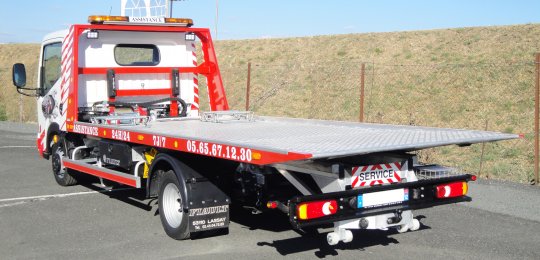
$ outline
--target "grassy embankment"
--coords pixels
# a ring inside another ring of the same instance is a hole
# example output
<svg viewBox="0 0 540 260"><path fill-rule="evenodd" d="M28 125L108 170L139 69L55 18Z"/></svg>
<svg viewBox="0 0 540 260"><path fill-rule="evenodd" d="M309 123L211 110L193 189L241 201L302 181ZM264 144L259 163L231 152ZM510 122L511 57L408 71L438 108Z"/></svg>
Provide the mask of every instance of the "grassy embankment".
<svg viewBox="0 0 540 260"><path fill-rule="evenodd" d="M532 63L534 53L540 51L540 24L467 28L422 31L358 34L277 39L218 41L216 47L229 101L233 109L243 109L247 62L252 61L252 108L258 114L344 120L357 120L359 111L358 96L360 63L366 62L366 118L368 122L423 125L428 126L484 129L487 124L490 130L525 134L525 140L488 144L485 149L483 175L499 179L527 182L532 179L534 67ZM10 70L13 62L24 62L29 69L29 85L34 85L39 46L35 44L7 44L0 46L0 104L9 120L17 120L19 116L18 96L11 85ZM425 160L460 166L475 174L479 167L481 144L465 148L444 147L421 153ZM24 97L24 120L35 121L35 105L33 99ZM202 90L200 97L207 96Z"/></svg>

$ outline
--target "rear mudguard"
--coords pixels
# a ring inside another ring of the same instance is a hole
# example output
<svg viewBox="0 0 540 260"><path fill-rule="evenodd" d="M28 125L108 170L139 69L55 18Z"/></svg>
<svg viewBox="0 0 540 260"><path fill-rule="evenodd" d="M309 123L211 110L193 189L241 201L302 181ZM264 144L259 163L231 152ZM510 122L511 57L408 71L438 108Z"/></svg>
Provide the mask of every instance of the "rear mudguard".
<svg viewBox="0 0 540 260"><path fill-rule="evenodd" d="M188 213L190 232L194 232L228 227L229 221L229 208L230 200L228 196L206 178L182 162L170 155L165 153L160 153L155 158L151 164L148 179L146 186L147 190L147 197L152 197L157 193L159 180L153 176L159 167L167 167L172 169L175 173L181 186L180 189L180 195L183 201L183 211Z"/></svg>

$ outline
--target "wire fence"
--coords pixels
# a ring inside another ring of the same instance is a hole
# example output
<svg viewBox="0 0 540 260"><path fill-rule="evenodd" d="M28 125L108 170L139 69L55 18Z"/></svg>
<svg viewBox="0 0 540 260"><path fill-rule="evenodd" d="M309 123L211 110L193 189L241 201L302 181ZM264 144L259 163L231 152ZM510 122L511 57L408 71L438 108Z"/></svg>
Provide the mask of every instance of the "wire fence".
<svg viewBox="0 0 540 260"><path fill-rule="evenodd" d="M512 64L424 65L403 66L399 65L374 65L366 99L366 117L369 122L401 124L472 129L483 129L524 135L524 139L494 143L486 145L474 145L466 149L453 147L443 147L424 151L419 155L426 161L447 164L457 163L466 170L487 177L525 182L534 182L534 112L535 68L534 63L524 62ZM388 100L398 100L396 104L388 106Z"/></svg>
<svg viewBox="0 0 540 260"><path fill-rule="evenodd" d="M35 102L35 98L25 96L18 94L12 82L12 66L8 67L0 67L0 121L9 120L23 122L34 122L37 120ZM37 66L32 65L26 66L27 78L27 82L26 86L30 88L36 86L37 74Z"/></svg>
<svg viewBox="0 0 540 260"><path fill-rule="evenodd" d="M420 158L425 162L458 166L467 171L484 177L531 183L535 182L534 170L535 62L524 61L511 63L461 64L382 64L371 62L352 62L329 65L315 62L308 64L295 63L281 64L251 63L250 79L249 109L260 115L352 121L360 121L361 110L364 122L489 130L510 133L522 134L524 138L517 140L475 145L468 147L442 147L419 152ZM11 67L0 67L0 120L36 121L35 99L18 95L11 83ZM248 63L243 66L220 66L231 109L244 110L246 106L247 71ZM204 77L200 77L201 110L209 110L207 103ZM27 69L28 86L35 86L37 69L30 64Z"/></svg>
<svg viewBox="0 0 540 260"><path fill-rule="evenodd" d="M534 174L535 62L524 61L510 63L460 64L409 64L405 65L352 62L329 66L321 63L272 65L255 63L251 64L248 108L260 115L354 121L361 121L361 112L365 122L485 130L521 134L523 139L462 147L443 147L421 151L419 155L424 162L457 166L471 173L478 174L483 177L517 181L525 183L535 183ZM225 67L221 69L232 109L244 110L246 105L247 64L242 68Z"/></svg>

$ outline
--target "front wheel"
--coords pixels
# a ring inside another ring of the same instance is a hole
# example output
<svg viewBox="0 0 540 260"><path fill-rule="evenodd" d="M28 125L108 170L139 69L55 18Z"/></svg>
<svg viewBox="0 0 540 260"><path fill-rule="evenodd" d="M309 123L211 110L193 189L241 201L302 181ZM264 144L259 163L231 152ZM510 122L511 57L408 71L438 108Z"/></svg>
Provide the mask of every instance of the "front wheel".
<svg viewBox="0 0 540 260"><path fill-rule="evenodd" d="M63 160L66 156L66 151L64 142L61 140L54 144L53 143L52 150L52 171L56 181L59 185L64 186L71 186L76 184L77 180L71 175L69 170L64 167Z"/></svg>
<svg viewBox="0 0 540 260"><path fill-rule="evenodd" d="M175 173L171 170L160 173L160 176L158 202L161 222L166 233L172 238L179 240L188 239L190 235L188 228L188 218L187 213L183 211L183 204L184 202L180 193L181 187Z"/></svg>

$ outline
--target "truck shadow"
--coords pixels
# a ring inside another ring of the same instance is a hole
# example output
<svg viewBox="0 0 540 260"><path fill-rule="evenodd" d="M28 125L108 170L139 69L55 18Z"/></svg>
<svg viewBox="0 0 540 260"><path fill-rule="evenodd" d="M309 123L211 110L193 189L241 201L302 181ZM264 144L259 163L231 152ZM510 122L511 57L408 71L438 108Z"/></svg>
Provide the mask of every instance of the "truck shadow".
<svg viewBox="0 0 540 260"><path fill-rule="evenodd" d="M327 256L337 256L341 250L353 250L364 251L366 248L374 246L389 246L400 242L392 236L399 235L397 231L393 229L387 231L377 230L353 230L354 240L349 243L340 243L335 246L328 245L326 238L327 233L332 231L332 225L328 225L317 229L311 229L304 232L297 231L298 236L280 240L266 241L260 241L255 244L261 247L267 246L275 248L278 253L284 256L307 251L314 251L315 257L324 258ZM231 221L243 226L251 230L263 230L273 232L282 232L292 230L291 226L286 215L276 211L270 211L255 215L248 211L237 207L231 207ZM416 232L432 228L422 224L420 230ZM426 218L420 214L417 219Z"/></svg>
<svg viewBox="0 0 540 260"><path fill-rule="evenodd" d="M282 232L291 230L291 226L286 215L283 213L276 210L266 211L260 214L252 214L250 210L237 206L231 204L230 217L230 221L241 225L250 230L263 230L275 232Z"/></svg>
<svg viewBox="0 0 540 260"><path fill-rule="evenodd" d="M256 245L262 247L273 247L277 252L283 256L309 251L314 251L314 256L318 258L324 258L328 256L335 256L339 255L339 251L348 250L353 250L364 251L368 248L374 246L389 246L400 243L393 235L399 235L397 231L392 229L387 231L375 230L353 230L354 240L349 243L340 243L334 247L327 244L326 237L327 233L332 231L332 225L328 225L317 229L309 229L304 232L300 231L296 231L297 235L286 239L266 241L257 241ZM259 214L252 214L249 210L236 206L232 205L230 213L230 221L250 230L262 230L272 232L285 232L290 231L292 227L286 215L278 211L269 211ZM154 199L146 199L144 190L131 188L126 186L117 186L111 191L104 190L100 185L98 180L92 177L88 177L78 183L87 188L98 192L109 197L123 202L146 211L154 211L154 216L160 215L157 207L157 201ZM221 236L229 234L227 229L207 232L203 232L192 237L193 240L203 239L209 237ZM417 232L431 228L421 223L421 229ZM420 214L417 219L426 218Z"/></svg>
<svg viewBox="0 0 540 260"><path fill-rule="evenodd" d="M98 178L91 176L84 176L84 173L76 177L79 185L80 185L90 190L96 191L111 198L125 203L141 209L146 211L150 211L153 209L152 202L155 200L146 199L146 195L144 189L138 189L132 188L128 186L119 185L112 182L105 182L106 185L113 185L115 186L105 187L101 186Z"/></svg>
<svg viewBox="0 0 540 260"><path fill-rule="evenodd" d="M339 255L339 251L346 250L352 250L365 251L365 248L377 245L381 245L386 246L400 243L397 239L388 236L388 232L378 230L374 231L370 230L371 231L353 231L355 238L352 242L346 244L341 242L335 246L328 245L326 241L326 233L322 233L308 236L302 236L267 242L258 242L257 246L265 246L274 247L278 253L284 256L296 253L315 250L314 255L319 258L324 258L327 256L335 256Z"/></svg>
<svg viewBox="0 0 540 260"><path fill-rule="evenodd" d="M349 243L344 243L340 242L338 245L332 246L328 245L326 241L327 232L305 236L294 237L280 240L274 240L270 242L258 242L257 246L265 246L274 247L278 253L284 256L307 251L314 251L314 255L319 258L324 258L328 256L339 256L339 251L350 250L364 251L368 248L374 246L390 246L393 244L399 244L398 240L391 236L396 235L397 231L367 230L353 230L354 240ZM422 229L430 229L426 226L423 226Z"/></svg>

